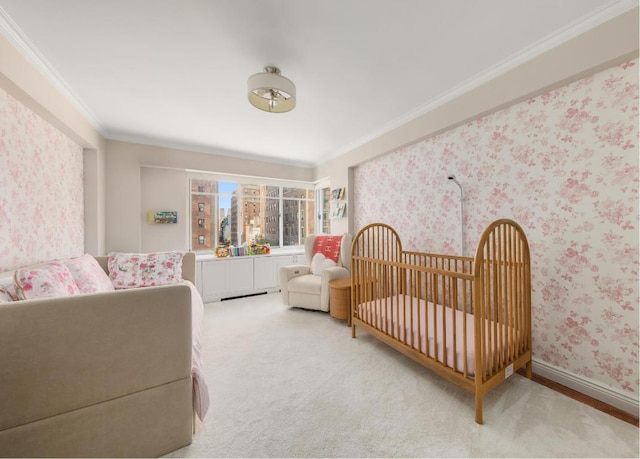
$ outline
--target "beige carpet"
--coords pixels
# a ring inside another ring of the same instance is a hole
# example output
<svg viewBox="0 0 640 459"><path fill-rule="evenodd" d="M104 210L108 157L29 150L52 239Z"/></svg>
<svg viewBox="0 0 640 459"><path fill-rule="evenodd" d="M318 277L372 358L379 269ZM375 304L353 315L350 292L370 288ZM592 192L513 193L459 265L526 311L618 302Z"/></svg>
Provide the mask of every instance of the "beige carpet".
<svg viewBox="0 0 640 459"><path fill-rule="evenodd" d="M474 423L474 402L472 396L439 378L362 331L354 341L345 322L333 319L328 314L283 307L278 293L205 305L203 357L212 403L205 425L200 426L192 445L177 451L167 457L639 457L639 433L637 428L562 395L516 374L484 398L484 426Z"/></svg>

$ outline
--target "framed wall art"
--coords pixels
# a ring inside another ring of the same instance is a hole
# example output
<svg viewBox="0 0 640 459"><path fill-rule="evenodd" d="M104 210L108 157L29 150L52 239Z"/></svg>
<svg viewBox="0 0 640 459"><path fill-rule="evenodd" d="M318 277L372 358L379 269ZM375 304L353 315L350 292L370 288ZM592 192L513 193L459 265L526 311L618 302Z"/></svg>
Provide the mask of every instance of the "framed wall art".
<svg viewBox="0 0 640 459"><path fill-rule="evenodd" d="M149 211L147 217L148 223L159 224L178 224L178 211Z"/></svg>

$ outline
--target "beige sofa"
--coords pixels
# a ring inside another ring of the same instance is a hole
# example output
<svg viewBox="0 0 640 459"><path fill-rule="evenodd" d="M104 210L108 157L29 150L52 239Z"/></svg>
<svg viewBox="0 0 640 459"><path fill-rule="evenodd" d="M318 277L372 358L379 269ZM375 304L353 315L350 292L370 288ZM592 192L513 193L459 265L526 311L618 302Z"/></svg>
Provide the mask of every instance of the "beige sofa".
<svg viewBox="0 0 640 459"><path fill-rule="evenodd" d="M191 290L185 283L100 293L0 304L0 456L9 457L37 456L42 457L109 457L160 456L191 443L193 428L192 388L191 373L192 355ZM195 283L195 255L187 252L183 261L183 278ZM107 257L96 257L102 267L107 271ZM3 278L13 273L0 273Z"/></svg>

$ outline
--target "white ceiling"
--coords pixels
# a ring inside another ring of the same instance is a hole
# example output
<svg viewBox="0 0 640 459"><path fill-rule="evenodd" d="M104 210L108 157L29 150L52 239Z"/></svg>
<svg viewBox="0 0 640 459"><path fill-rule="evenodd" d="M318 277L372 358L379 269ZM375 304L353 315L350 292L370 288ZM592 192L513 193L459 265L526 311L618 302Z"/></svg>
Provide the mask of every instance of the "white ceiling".
<svg viewBox="0 0 640 459"><path fill-rule="evenodd" d="M116 139L307 166L317 165L427 111L436 105L638 4L635 0L148 0L0 0L0 30L62 85L107 139ZM269 65L276 66L297 85L297 106L291 113L275 114L258 111L247 102L246 79Z"/></svg>

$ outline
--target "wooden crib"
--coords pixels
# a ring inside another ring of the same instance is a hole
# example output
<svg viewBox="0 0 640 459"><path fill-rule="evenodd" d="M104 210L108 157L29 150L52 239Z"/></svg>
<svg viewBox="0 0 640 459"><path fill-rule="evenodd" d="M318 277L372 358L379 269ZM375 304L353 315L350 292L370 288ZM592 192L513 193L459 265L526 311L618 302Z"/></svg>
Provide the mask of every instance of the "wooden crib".
<svg viewBox="0 0 640 459"><path fill-rule="evenodd" d="M527 239L521 227L511 220L503 219L490 224L480 239L474 258L404 251L397 232L388 225L380 223L370 224L358 232L352 244L351 310L353 339L357 325L432 371L475 395L476 423L483 424L482 403L484 395L526 364L526 377L532 377L530 256Z"/></svg>

